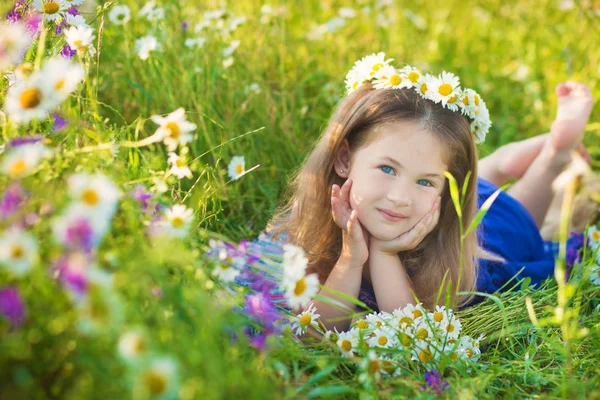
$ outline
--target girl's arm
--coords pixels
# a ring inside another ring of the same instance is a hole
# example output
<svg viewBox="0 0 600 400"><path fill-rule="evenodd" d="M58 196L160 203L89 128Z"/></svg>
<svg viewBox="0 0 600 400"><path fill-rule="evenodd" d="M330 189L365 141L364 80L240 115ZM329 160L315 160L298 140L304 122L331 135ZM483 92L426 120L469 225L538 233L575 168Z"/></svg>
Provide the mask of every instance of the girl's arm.
<svg viewBox="0 0 600 400"><path fill-rule="evenodd" d="M374 251L370 251L370 268L372 284L379 309L390 313L396 309L404 306L409 303L414 303L414 299L411 291L412 287L409 277L397 254L391 254Z"/></svg>
<svg viewBox="0 0 600 400"><path fill-rule="evenodd" d="M323 286L341 292L358 299L362 278L363 265L354 265L347 257L340 257L332 270ZM330 331L337 327L337 331L347 330L350 324L354 310L354 304L338 297L324 289L320 289L319 295L332 299L344 305L344 308L324 302L314 300L314 304L318 312L321 316L321 320Z"/></svg>

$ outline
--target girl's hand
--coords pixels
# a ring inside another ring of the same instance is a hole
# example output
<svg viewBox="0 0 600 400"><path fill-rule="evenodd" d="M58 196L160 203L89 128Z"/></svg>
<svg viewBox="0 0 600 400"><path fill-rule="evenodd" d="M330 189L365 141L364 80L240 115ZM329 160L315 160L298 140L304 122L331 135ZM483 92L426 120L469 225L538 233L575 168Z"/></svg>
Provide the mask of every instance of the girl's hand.
<svg viewBox="0 0 600 400"><path fill-rule="evenodd" d="M435 228L439 219L440 211L440 197L438 197L427 214L425 214L417 224L407 232L391 240L385 241L370 237L369 247L370 251L377 251L388 254L396 254L400 252L414 249L424 238L428 234Z"/></svg>
<svg viewBox="0 0 600 400"><path fill-rule="evenodd" d="M362 268L368 258L368 233L364 231L358 219L358 215L357 211L352 209L349 200L349 194L352 183L352 180L347 180L340 189L337 185L332 185L332 194L331 201L333 218L335 222L342 230L342 249L340 258L344 260L353 268Z"/></svg>

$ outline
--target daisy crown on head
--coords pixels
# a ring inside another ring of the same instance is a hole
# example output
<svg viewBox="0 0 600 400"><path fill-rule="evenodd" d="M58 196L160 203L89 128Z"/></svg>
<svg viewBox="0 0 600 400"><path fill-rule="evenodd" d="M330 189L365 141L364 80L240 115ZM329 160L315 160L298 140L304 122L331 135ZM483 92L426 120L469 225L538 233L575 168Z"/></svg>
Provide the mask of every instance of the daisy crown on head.
<svg viewBox="0 0 600 400"><path fill-rule="evenodd" d="M413 89L422 97L437 103L441 103L443 107L455 112L459 112L467 117L471 123L471 129L476 137L476 143L483 143L491 125L488 108L477 92L468 88L461 88L459 78L453 74L445 71L438 76L422 73L415 67L408 65L399 70L390 64L393 59L385 59L385 54L381 52L366 56L356 62L346 76L345 83L349 95L365 83L371 83L374 89L386 89L390 88L401 89Z"/></svg>

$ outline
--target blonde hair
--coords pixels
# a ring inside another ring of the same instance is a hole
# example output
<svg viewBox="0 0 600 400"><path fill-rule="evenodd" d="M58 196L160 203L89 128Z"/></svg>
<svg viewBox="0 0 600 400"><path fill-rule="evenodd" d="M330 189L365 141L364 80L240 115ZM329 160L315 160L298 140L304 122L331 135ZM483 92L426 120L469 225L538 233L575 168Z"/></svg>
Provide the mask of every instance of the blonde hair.
<svg viewBox="0 0 600 400"><path fill-rule="evenodd" d="M450 111L431 101L422 98L411 89L392 89L374 90L370 84L365 84L340 102L316 145L301 167L295 173L287 190L287 202L276 212L268 227L276 239L283 231L288 233L290 242L302 247L306 251L311 272L316 272L323 284L340 256L342 244L342 231L333 221L330 198L332 184L342 185L344 181L334 170L334 162L338 151L344 140L348 140L351 153L368 143L377 127L385 124L409 120L418 122L442 142L448 170L461 188L470 170L472 176L466 188L462 211L464 231L474 217L477 209L476 185L477 167L477 148L467 119L459 113ZM451 306L457 305L457 291L473 291L476 285L477 269L477 257L480 252L475 231L466 237L463 244L463 266L460 274L460 238L459 221L450 196L449 188L446 184L441 199L439 223L414 250L398 253L410 277L416 295L426 307L431 308L435 305L438 291L443 291L439 303L443 304L449 281L452 281ZM461 296L458 305L468 302L473 296ZM460 287L456 290L460 275Z"/></svg>

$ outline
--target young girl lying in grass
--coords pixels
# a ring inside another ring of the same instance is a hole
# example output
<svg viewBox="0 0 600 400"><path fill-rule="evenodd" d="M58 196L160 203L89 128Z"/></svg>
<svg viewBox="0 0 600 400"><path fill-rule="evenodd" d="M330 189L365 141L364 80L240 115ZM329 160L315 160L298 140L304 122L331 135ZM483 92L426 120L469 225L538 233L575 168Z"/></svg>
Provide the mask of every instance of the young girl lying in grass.
<svg viewBox="0 0 600 400"><path fill-rule="evenodd" d="M467 305L474 300L473 295L457 296L457 292L495 292L516 274L518 278L530 277L534 285L553 275L554 255L546 249L539 231L553 196L551 183L570 161L574 150L578 150L593 103L590 90L585 85L569 82L557 86L558 112L549 134L505 146L478 162L476 142L483 140L491 124L485 103L474 90L460 88L458 78L445 72L438 77L422 74L411 66L397 70L380 53L366 57L357 63L346 79L349 94L339 104L320 139L291 184L289 201L273 219L270 229L275 239L285 232L290 242L303 248L309 260L309 272L316 272L322 285L359 299L373 309L390 312L415 301L413 292L427 309L444 303L446 290L451 282L451 307ZM459 189L465 185L462 213L464 231L468 227L482 203L510 178L520 178L506 193L500 193L477 230L465 238L461 265L459 220L451 198L446 170L456 179ZM321 289L320 295L330 297L347 306L348 311L320 301L313 301L327 329L345 330L349 326L354 305ZM478 178L466 180L469 173Z"/></svg>

